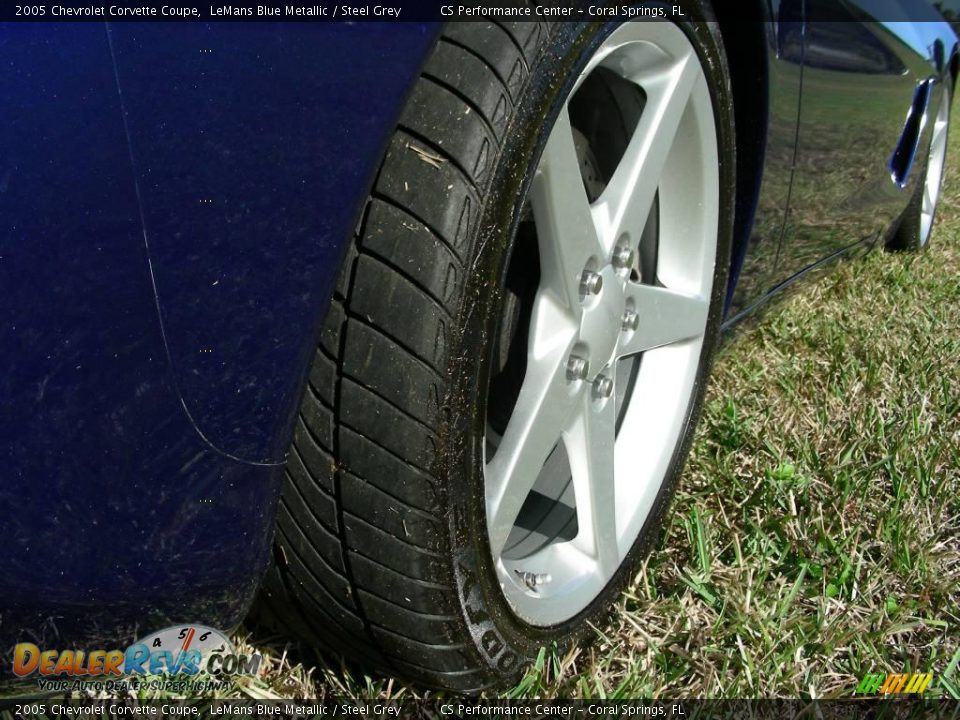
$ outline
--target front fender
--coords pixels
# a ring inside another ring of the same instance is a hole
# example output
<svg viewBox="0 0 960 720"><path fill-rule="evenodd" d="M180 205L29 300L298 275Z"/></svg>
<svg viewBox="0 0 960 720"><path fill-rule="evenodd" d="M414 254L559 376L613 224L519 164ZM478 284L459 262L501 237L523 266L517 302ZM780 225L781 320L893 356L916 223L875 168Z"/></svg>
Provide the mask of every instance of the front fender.
<svg viewBox="0 0 960 720"><path fill-rule="evenodd" d="M254 462L281 462L287 450L293 419L340 262L407 93L436 37L437 27L418 24L279 24L233 23L193 25L119 23L108 27L161 322L177 387L194 425L211 445L230 456Z"/></svg>

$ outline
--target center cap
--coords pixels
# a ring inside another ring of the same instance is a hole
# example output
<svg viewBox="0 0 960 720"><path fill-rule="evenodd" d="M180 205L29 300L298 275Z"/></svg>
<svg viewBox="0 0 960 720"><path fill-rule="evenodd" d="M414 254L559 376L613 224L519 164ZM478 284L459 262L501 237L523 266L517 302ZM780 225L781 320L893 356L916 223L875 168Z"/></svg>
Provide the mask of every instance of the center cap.
<svg viewBox="0 0 960 720"><path fill-rule="evenodd" d="M589 365L589 381L597 377L614 359L621 333L621 322L626 306L625 281L610 264L598 271L602 277L602 288L599 294L589 299L584 308L581 316L579 338L586 346Z"/></svg>

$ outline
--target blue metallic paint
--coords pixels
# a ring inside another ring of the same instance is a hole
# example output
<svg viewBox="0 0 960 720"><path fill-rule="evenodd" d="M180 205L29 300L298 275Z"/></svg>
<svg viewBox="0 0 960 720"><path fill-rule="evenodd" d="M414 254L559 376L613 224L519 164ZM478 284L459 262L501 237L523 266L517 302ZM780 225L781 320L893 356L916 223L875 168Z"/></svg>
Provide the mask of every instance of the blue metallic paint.
<svg viewBox="0 0 960 720"><path fill-rule="evenodd" d="M727 316L734 319L761 301L776 279L775 261L782 234L795 163L794 151L801 94L801 65L803 45L803 25L801 8L795 0L776 0L769 5L770 24L763 27L763 64L754 71L763 74L765 83L766 111L760 125L751 132L762 137L759 182L753 206L747 209L738 207L738 215L750 213L750 222L741 222L738 217L728 292ZM745 123L738 116L738 163L744 163L743 155L747 152L740 134Z"/></svg>
<svg viewBox="0 0 960 720"><path fill-rule="evenodd" d="M432 44L436 28L386 25L254 24L189 25L172 33L161 24L120 24L110 26L143 219L166 337L177 382L192 418L212 445L232 455L257 462L281 462L288 450L291 421L318 335L318 324L330 295L343 248L355 224L398 111Z"/></svg>
<svg viewBox="0 0 960 720"><path fill-rule="evenodd" d="M883 13L878 17L897 18L899 0L862 0L856 3L838 3L834 0L807 0L808 10L815 18L806 22L803 65L803 90L798 126L794 173L785 228L776 263L777 280L784 280L831 253L849 248L882 235L901 213L915 186L916 176L903 188L891 181L888 162L899 143L907 115L914 100L916 85L939 73L929 57L920 56L898 34L866 12Z"/></svg>
<svg viewBox="0 0 960 720"><path fill-rule="evenodd" d="M0 560L0 637L5 641L37 629L52 617L60 627L80 619L93 626L165 617L194 617L228 628L243 616L268 556L276 500L293 417L340 260L402 102L436 34L431 26L245 25L188 28L159 25L50 25L0 27L0 91L4 128L0 141L0 386L4 476L0 485L0 527L5 541Z"/></svg>
<svg viewBox="0 0 960 720"><path fill-rule="evenodd" d="M767 68L770 97L764 164L755 220L740 261L730 269L736 285L729 291L728 328L814 266L882 240L909 200L920 179L914 171L901 188L891 180L887 162L899 142L918 82L936 80L930 106L937 108L943 84L952 82L950 67L957 68L957 36L929 4L915 0L767 0L769 15L777 21L776 42L768 42ZM929 145L929 124L920 137L919 148Z"/></svg>

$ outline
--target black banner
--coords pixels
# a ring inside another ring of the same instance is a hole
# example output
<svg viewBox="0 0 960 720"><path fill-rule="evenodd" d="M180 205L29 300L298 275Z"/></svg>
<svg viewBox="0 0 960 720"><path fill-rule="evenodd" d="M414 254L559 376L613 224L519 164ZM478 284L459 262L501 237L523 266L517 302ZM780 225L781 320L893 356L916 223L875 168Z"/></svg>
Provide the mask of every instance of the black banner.
<svg viewBox="0 0 960 720"><path fill-rule="evenodd" d="M348 22L391 21L436 22L497 20L508 21L571 21L576 22L681 19L688 16L691 0L638 0L618 2L614 0L489 0L348 0L344 2L311 0L259 0L255 3L237 0L233 2L184 0L69 0L0 3L0 22L141 22L146 21L181 22L242 21L255 22ZM860 0L849 5L825 2L810 3L804 10L807 20L844 22L869 20L881 22L909 21L914 22L940 21L944 18L929 0L908 0L893 2L874 0ZM767 3L728 0L723 9L724 18L750 22L770 20ZM796 7L796 15L800 13L800 0L783 0L780 11Z"/></svg>
<svg viewBox="0 0 960 720"><path fill-rule="evenodd" d="M0 717L45 718L256 718L294 719L303 718L374 720L440 719L445 718L496 720L519 718L558 720L650 719L677 720L844 720L859 718L902 720L926 718L946 720L960 718L960 701L924 698L827 700L627 700L609 701L569 700L512 701L455 699L392 701L270 700L244 699L216 700L86 700L45 698L41 699L0 700Z"/></svg>

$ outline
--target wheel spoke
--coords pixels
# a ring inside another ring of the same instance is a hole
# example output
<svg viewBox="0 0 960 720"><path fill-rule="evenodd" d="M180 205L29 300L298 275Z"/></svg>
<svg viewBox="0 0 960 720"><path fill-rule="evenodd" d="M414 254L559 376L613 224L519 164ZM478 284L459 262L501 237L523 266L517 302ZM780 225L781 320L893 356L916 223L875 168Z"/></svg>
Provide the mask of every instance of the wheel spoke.
<svg viewBox="0 0 960 720"><path fill-rule="evenodd" d="M512 414L496 452L485 468L488 529L493 557L499 557L522 506L534 484L544 463L561 436L568 422L576 399L566 376L566 349L555 348L548 355L538 358L532 351L528 358L527 372ZM533 340L538 331L531 328L531 341L535 348Z"/></svg>
<svg viewBox="0 0 960 720"><path fill-rule="evenodd" d="M578 527L578 534L574 542L582 552L594 559L602 576L607 578L619 563L616 526L614 450L616 415L616 403L608 400L599 407L589 392L585 393L581 401L581 406L565 438L576 498Z"/></svg>
<svg viewBox="0 0 960 720"><path fill-rule="evenodd" d="M689 295L656 286L630 283L626 294L633 299L638 317L637 328L621 340L617 357L623 357L658 347L698 337L704 333L709 309L709 302L707 298Z"/></svg>
<svg viewBox="0 0 960 720"><path fill-rule="evenodd" d="M703 77L695 52L691 49L652 77L644 77L642 84L647 97L643 112L622 159L602 195L593 205L594 224L598 228L602 244L610 249L622 234L627 233L633 239L638 239L646 224L663 169L696 83Z"/></svg>
<svg viewBox="0 0 960 720"><path fill-rule="evenodd" d="M582 180L568 113L564 107L552 130L532 184L530 197L537 229L541 266L541 288L551 289L570 309L578 308L581 274L591 257L601 253L587 195Z"/></svg>

